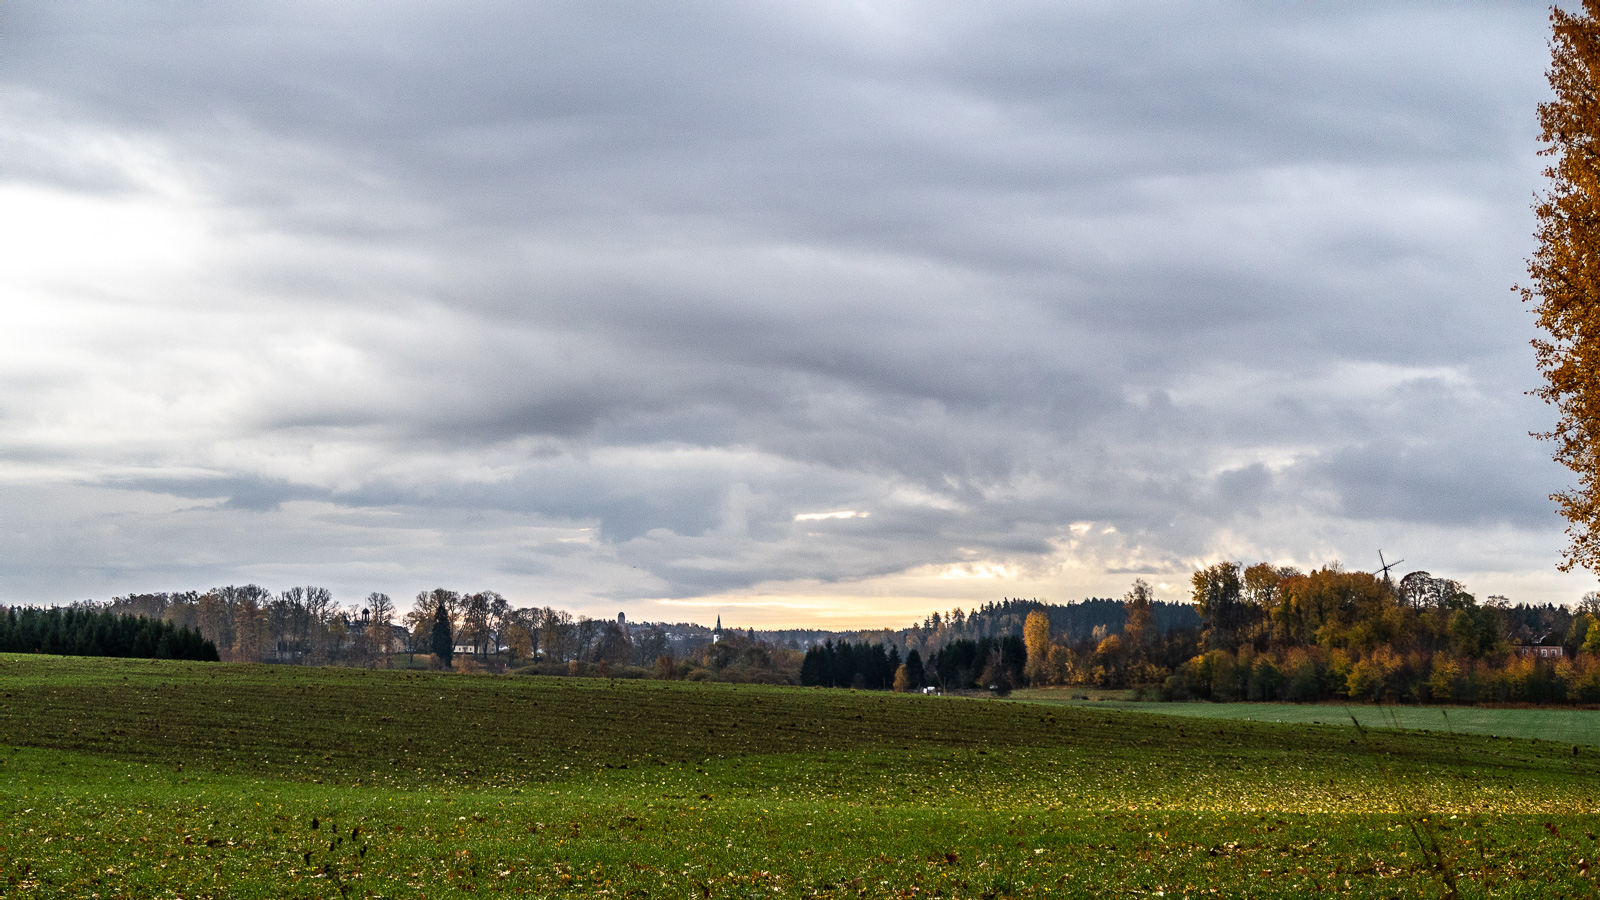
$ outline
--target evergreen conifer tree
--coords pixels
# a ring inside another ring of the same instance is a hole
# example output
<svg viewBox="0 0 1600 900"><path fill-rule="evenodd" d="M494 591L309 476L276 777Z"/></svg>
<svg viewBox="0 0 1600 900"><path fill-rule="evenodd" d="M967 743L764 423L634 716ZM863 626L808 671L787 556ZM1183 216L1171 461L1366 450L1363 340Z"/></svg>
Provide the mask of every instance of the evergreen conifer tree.
<svg viewBox="0 0 1600 900"><path fill-rule="evenodd" d="M913 691L926 686L927 678L921 656L917 649L911 649L907 655L905 663Z"/></svg>
<svg viewBox="0 0 1600 900"><path fill-rule="evenodd" d="M452 664L453 650L453 637L448 612L444 604L440 604L436 609L431 634L431 649L436 658L444 668L450 668Z"/></svg>

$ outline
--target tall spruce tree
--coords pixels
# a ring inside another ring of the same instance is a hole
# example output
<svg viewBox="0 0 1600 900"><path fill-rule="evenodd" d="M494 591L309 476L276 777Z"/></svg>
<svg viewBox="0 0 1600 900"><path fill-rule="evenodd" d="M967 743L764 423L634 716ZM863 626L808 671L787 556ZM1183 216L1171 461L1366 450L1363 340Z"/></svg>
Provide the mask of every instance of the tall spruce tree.
<svg viewBox="0 0 1600 900"><path fill-rule="evenodd" d="M905 664L910 678L912 689L921 689L926 683L926 676L922 659L918 649L911 649L907 655Z"/></svg>
<svg viewBox="0 0 1600 900"><path fill-rule="evenodd" d="M431 649L436 659L445 668L450 668L452 664L454 643L448 609L445 604L441 603L436 607L431 634Z"/></svg>

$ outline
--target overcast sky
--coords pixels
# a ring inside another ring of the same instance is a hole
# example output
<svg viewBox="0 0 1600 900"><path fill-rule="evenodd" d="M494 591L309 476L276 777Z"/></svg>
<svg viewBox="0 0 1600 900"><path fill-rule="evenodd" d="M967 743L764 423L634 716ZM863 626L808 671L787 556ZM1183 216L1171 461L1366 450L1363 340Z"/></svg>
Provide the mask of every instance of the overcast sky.
<svg viewBox="0 0 1600 900"><path fill-rule="evenodd" d="M929 611L1023 595L1059 601L1120 594L1141 575L1178 600L1194 567L1221 559L1373 569L1379 554L1523 602L1574 602L1595 579L1555 572L1564 539L1548 495L1568 481L1529 434L1554 420L1533 398L1532 317L1511 291L1533 246L1530 202L1541 187L1535 108L1545 96L1547 9L1539 3L585 3L5 3L0 27L0 602L54 602L238 583L328 585L342 603L445 586L596 615L760 625L903 625Z"/></svg>

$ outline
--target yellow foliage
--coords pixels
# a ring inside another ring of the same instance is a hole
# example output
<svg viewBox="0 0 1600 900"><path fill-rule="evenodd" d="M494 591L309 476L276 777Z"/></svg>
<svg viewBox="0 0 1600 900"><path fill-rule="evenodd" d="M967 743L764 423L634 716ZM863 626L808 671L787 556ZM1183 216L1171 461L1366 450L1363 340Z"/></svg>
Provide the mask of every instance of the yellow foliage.
<svg viewBox="0 0 1600 900"><path fill-rule="evenodd" d="M1153 615L1152 610L1154 595L1150 585L1142 579L1137 579L1123 600L1126 613L1126 620L1123 631L1126 639L1132 649L1137 651L1147 643L1153 631Z"/></svg>
<svg viewBox="0 0 1600 900"><path fill-rule="evenodd" d="M1024 622L1023 636L1027 656L1026 667L1028 680L1034 682L1044 681L1043 674L1050 647L1050 624L1048 614L1038 608L1029 613Z"/></svg>
<svg viewBox="0 0 1600 900"><path fill-rule="evenodd" d="M1523 301L1535 301L1539 327L1550 337L1532 341L1545 384L1535 393L1558 410L1558 420L1552 431L1539 435L1555 443L1554 459L1575 472L1580 486L1551 496L1568 522L1569 545L1561 569L1600 567L1600 377L1600 268L1593 263L1600 246L1600 155L1595 152L1600 136L1600 89L1594 73L1600 72L1600 0L1583 0L1582 14L1552 9L1552 64L1547 76L1556 98L1539 106L1540 138L1549 145L1541 152L1555 160L1544 172L1552 186L1536 204L1539 245L1529 263L1530 285L1521 289Z"/></svg>

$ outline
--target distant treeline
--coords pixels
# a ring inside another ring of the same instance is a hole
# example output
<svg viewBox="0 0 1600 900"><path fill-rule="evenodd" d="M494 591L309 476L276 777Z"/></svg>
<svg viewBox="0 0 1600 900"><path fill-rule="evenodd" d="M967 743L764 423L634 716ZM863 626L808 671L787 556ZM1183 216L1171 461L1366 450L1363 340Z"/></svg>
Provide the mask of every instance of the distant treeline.
<svg viewBox="0 0 1600 900"><path fill-rule="evenodd" d="M1072 648L1052 653L1046 665L1031 674L1035 683L1144 686L1147 694L1169 699L1326 701L1339 700L1409 703L1600 703L1600 596L1590 593L1574 607L1516 605L1494 595L1481 602L1458 582L1418 570L1397 581L1332 565L1309 572L1266 564L1221 562L1194 572L1191 593L1204 627L1186 650L1189 658L1174 665L1173 646L1129 625L1121 636L1109 636L1088 654ZM1124 602L1132 610L1144 600L1149 587L1138 581ZM1049 639L1042 620L1038 629L1041 642Z"/></svg>
<svg viewBox="0 0 1600 900"><path fill-rule="evenodd" d="M931 686L949 690L985 689L1002 692L1021 684L1141 688L1146 697L1169 699L1401 702L1410 703L1600 703L1600 595L1588 594L1576 607L1516 605L1498 596L1481 603L1457 582L1418 571L1395 582L1369 573L1345 571L1335 564L1305 574L1293 568L1223 562L1194 572L1189 603L1158 602L1150 585L1139 579L1121 600L1090 599L1065 606L1018 598L930 615L908 629L857 633L855 641L827 641L808 650L800 674L801 684L906 691Z"/></svg>
<svg viewBox="0 0 1600 900"><path fill-rule="evenodd" d="M1020 635L955 640L934 653L925 664L918 649L911 649L902 662L898 646L889 643L839 642L828 641L807 651L801 665L800 680L801 685L878 690L915 691L929 686L956 691L988 686L1004 693L1021 682L1027 659L1026 647Z"/></svg>
<svg viewBox="0 0 1600 900"><path fill-rule="evenodd" d="M1107 636L1123 633L1127 622L1127 608L1124 600L1092 598L1065 604L1049 603L1035 599L1006 598L1000 601L982 604L968 612L958 607L945 613L935 612L907 628L895 631L858 633L858 639L887 641L902 647L904 652L918 648L927 659L943 647L956 641L1022 635L1028 615L1037 611L1047 615L1054 640L1066 644L1097 644ZM1202 621L1194 603L1152 600L1148 607L1150 621L1147 631L1154 640L1200 632Z"/></svg>
<svg viewBox="0 0 1600 900"><path fill-rule="evenodd" d="M361 602L341 606L327 587L295 586L276 592L255 584L216 586L210 590L128 594L103 602L85 601L73 607L157 619L193 628L215 644L223 661L318 665L385 666L423 661L472 669L576 663L579 671L605 662L614 672L626 666L653 668L661 656L672 657L674 667L703 656L715 637L711 628L691 623L627 623L621 619L594 619L547 607L518 607L495 591L460 592L439 588L418 593L410 610L403 613L388 595L373 591ZM744 677L753 667L780 668L779 682L792 683L800 655L797 647L792 665L784 654L754 654L748 659L731 660L726 649L698 662L698 668L726 664L732 678ZM442 606L449 625L447 659L438 659L433 646L435 615Z"/></svg>
<svg viewBox="0 0 1600 900"><path fill-rule="evenodd" d="M805 680L800 670L807 648L866 644L895 650L900 662L883 674L877 660L854 667L838 682L848 687L859 671L868 683L891 685L898 667L915 651L930 664L947 646L1019 635L1028 613L1044 610L1061 636L1096 646L1105 635L1121 632L1127 615L1121 601L1094 599L1063 605L1019 599L984 604L970 611L936 612L904 629L860 631L713 629L694 623L630 622L621 617L596 619L548 607L519 607L495 591L460 592L439 588L418 593L409 612L383 593L371 592L362 602L340 605L326 587L296 586L277 592L249 583L167 593L135 593L72 605L76 609L148 618L195 630L215 644L222 661L356 666L429 665L478 669L579 673L603 670L622 675L796 684ZM1163 637L1193 630L1199 619L1190 603L1154 603L1154 633ZM967 678L930 672L917 686L967 684L984 670L985 649ZM435 613L442 607L450 625L449 648L442 654L433 647Z"/></svg>
<svg viewBox="0 0 1600 900"><path fill-rule="evenodd" d="M991 688L1003 693L1022 683L1027 660L1027 651L1022 637L1016 633L1002 636L991 636L976 640L963 639L952 642L930 657L928 669L937 686L947 689L962 690L974 688Z"/></svg>
<svg viewBox="0 0 1600 900"><path fill-rule="evenodd" d="M0 652L210 661L219 661L216 645L195 630L158 619L118 615L108 611L77 608L49 608L13 607L0 611Z"/></svg>
<svg viewBox="0 0 1600 900"><path fill-rule="evenodd" d="M1341 650L1313 646L1258 654L1245 647L1239 653L1214 649L1194 658L1158 685L1150 685L1144 693L1151 699L1292 702L1342 701L1435 704L1600 704L1600 657L1590 654L1553 660L1511 654L1504 658L1460 658L1444 652L1397 653L1384 647L1363 657Z"/></svg>
<svg viewBox="0 0 1600 900"><path fill-rule="evenodd" d="M800 683L805 686L839 687L878 690L886 689L892 686L895 673L902 664L899 648L892 645L825 641L822 645L811 647L804 656L800 670ZM921 668L919 656L916 664Z"/></svg>
<svg viewBox="0 0 1600 900"><path fill-rule="evenodd" d="M1024 621L1031 684L1092 685L1141 688L1148 697L1181 700L1383 701L1387 703L1600 703L1600 597L1590 593L1573 610L1555 605L1513 605L1503 596L1480 601L1455 581L1416 571L1396 582L1367 572L1348 572L1335 563L1309 573L1274 565L1219 562L1194 572L1189 588L1201 627L1160 635L1152 625L1152 590L1141 580L1122 599L1127 618L1120 634L1107 634L1098 642L1061 641L1050 610L1037 610Z"/></svg>
<svg viewBox="0 0 1600 900"><path fill-rule="evenodd" d="M1059 639L1071 642L1102 639L1109 634L1119 634L1124 631L1127 620L1127 606L1123 600L1092 598L1081 602L1068 605L1051 605L1044 607L1050 619L1051 630ZM1172 602L1152 600L1149 607L1152 635L1157 636L1200 628L1202 621L1195 605L1190 602ZM1020 623L1015 633L1021 634Z"/></svg>
<svg viewBox="0 0 1600 900"><path fill-rule="evenodd" d="M1175 699L1382 700L1388 702L1600 702L1600 596L1590 595L1575 607L1514 605L1499 596L1480 602L1457 582L1416 571L1396 581L1331 565L1311 572L1225 561L1193 573L1188 603L1156 600L1152 586L1139 579L1121 600L1097 598L1062 605L1019 597L931 614L906 628L844 632L796 629L770 631L590 618L547 607L518 607L494 591L463 593L439 588L419 593L411 610L401 615L387 595L371 593L364 603L341 609L323 587L292 588L276 594L254 585L182 593L133 595L75 607L82 613L146 617L175 629L190 628L212 643L223 660L358 665L421 665L493 671L811 685L863 689L1007 690L1023 684L1144 688L1146 695ZM158 654L161 634L148 638L142 650L113 649L109 638L45 637L36 629L23 650Z"/></svg>

